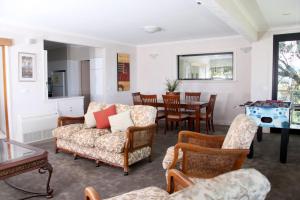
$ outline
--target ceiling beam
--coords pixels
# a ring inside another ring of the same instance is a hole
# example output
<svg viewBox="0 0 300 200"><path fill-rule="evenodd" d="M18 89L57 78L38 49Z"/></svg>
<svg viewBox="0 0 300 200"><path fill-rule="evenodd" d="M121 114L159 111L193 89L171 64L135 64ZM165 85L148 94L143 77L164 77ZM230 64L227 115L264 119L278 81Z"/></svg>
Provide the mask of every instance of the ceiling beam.
<svg viewBox="0 0 300 200"><path fill-rule="evenodd" d="M256 14L255 19L253 13L252 15L253 9L249 10L249 0L245 1L241 0L202 0L203 5L237 32L243 36L251 42L258 40L258 32L263 31L261 30L267 28L264 18L259 10L256 1L251 1L252 8L256 8L255 12L260 14Z"/></svg>

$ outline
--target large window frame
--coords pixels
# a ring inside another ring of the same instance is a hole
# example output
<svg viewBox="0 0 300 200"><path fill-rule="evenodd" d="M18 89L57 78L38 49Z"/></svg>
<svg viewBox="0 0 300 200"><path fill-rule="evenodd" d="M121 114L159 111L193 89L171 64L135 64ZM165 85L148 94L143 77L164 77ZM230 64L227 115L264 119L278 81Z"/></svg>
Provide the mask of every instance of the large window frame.
<svg viewBox="0 0 300 200"><path fill-rule="evenodd" d="M234 53L233 51L229 51L227 52L223 52L209 53L195 54L191 54L177 55L177 78L178 80L189 81L197 80L202 81L233 81L235 78L235 68L234 57ZM231 54L232 56L232 77L227 79L219 79L201 78L181 78L180 75L180 57L184 57L201 56L220 55L224 55L226 54Z"/></svg>
<svg viewBox="0 0 300 200"><path fill-rule="evenodd" d="M300 33L289 33L287 34L282 34L274 35L273 38L273 70L272 89L272 98L273 100L277 100L278 88L278 69L279 51L279 43L281 42L295 40L300 40Z"/></svg>

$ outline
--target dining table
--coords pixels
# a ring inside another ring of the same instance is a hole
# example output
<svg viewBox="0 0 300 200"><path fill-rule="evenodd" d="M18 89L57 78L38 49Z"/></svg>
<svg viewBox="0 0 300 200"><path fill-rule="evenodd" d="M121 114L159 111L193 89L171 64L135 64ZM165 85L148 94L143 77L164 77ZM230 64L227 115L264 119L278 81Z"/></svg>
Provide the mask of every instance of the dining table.
<svg viewBox="0 0 300 200"><path fill-rule="evenodd" d="M199 132L200 132L200 118L201 110L208 107L208 102L202 101L188 101L184 99L182 100L180 100L180 107L183 109L190 109L192 107L195 112L196 117L195 130ZM159 108L160 107L164 107L164 104L163 99L158 99L156 104L155 106Z"/></svg>

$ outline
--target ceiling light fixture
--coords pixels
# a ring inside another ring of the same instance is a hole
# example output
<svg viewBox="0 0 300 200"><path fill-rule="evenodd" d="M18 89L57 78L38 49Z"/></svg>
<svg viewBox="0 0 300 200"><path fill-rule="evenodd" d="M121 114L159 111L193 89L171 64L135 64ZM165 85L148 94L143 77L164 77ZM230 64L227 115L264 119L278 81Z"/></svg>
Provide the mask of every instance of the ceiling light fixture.
<svg viewBox="0 0 300 200"><path fill-rule="evenodd" d="M203 3L199 0L198 0L195 2L199 5L201 5Z"/></svg>
<svg viewBox="0 0 300 200"><path fill-rule="evenodd" d="M151 26L153 25L149 26L151 25L147 26L144 26L143 28L145 32L150 33L155 33L163 30L161 29L163 28L156 26Z"/></svg>
<svg viewBox="0 0 300 200"><path fill-rule="evenodd" d="M287 12L286 13L282 13L283 16L287 16L291 14L292 13Z"/></svg>

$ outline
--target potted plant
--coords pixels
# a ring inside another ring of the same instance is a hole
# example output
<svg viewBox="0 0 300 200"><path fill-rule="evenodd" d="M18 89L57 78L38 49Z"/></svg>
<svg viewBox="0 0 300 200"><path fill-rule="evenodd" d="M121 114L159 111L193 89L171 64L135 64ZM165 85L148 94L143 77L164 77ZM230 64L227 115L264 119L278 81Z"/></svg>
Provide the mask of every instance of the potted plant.
<svg viewBox="0 0 300 200"><path fill-rule="evenodd" d="M175 92L178 88L180 81L176 79L175 80L171 80L167 79L166 82L167 92L171 93Z"/></svg>

